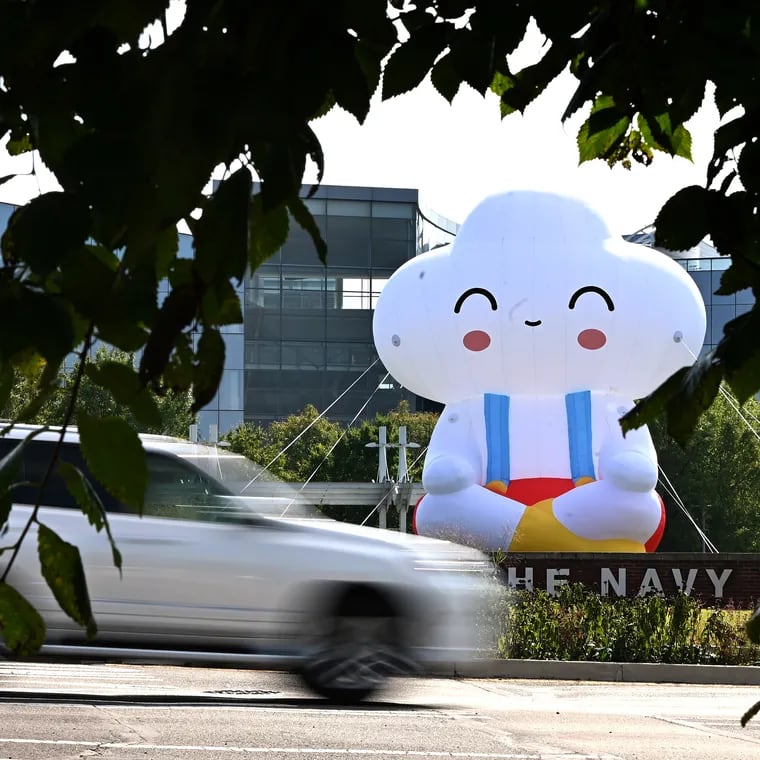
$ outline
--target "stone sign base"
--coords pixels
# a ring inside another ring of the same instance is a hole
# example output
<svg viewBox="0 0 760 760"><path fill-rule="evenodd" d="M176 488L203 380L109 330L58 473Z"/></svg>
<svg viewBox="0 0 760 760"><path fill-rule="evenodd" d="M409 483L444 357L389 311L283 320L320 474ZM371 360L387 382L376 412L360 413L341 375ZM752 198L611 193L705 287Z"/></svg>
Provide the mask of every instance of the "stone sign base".
<svg viewBox="0 0 760 760"><path fill-rule="evenodd" d="M560 586L567 583L583 583L604 596L615 597L635 597L654 593L667 596L673 596L680 590L712 606L747 608L753 607L760 598L760 554L712 554L690 553L617 554L542 553L515 553L506 555L501 563L507 583L515 589L543 589L555 594Z"/></svg>

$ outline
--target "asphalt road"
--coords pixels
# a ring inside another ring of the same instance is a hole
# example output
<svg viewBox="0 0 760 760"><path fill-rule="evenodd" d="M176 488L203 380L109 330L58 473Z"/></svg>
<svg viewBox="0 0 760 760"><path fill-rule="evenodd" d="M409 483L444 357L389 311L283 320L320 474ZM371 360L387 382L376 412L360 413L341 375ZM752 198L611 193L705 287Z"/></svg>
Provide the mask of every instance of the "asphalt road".
<svg viewBox="0 0 760 760"><path fill-rule="evenodd" d="M411 679L396 682L371 703L355 709L338 709L310 697L292 677L275 673L225 669L105 664L0 663L0 758L59 760L73 758L154 758L203 760L236 757L244 758L322 760L326 758L467 758L518 760L616 760L710 760L760 758L760 719L742 730L738 718L760 695L758 687L477 679Z"/></svg>

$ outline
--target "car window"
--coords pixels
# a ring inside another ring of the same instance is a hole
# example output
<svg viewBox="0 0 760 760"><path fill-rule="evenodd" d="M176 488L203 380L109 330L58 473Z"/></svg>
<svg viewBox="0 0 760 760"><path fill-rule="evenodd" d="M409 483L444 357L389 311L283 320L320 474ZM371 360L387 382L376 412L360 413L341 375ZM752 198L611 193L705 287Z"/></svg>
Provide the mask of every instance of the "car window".
<svg viewBox="0 0 760 760"><path fill-rule="evenodd" d="M14 479L19 484L11 491L14 503L34 505L38 499L40 488L55 453L56 442L35 440L26 445ZM92 475L77 444L66 443L61 446L59 461L67 462L77 467L87 476L106 509L111 512L125 511L123 505L104 488ZM55 467L40 498L40 505L72 509L79 509L79 505L68 489L63 479ZM4 456L11 452L22 441L15 439L2 438L0 442L0 456Z"/></svg>
<svg viewBox="0 0 760 760"><path fill-rule="evenodd" d="M148 480L143 511L143 515L211 522L236 522L236 513L230 502L230 493L219 483L192 465L177 457L159 452L147 452Z"/></svg>

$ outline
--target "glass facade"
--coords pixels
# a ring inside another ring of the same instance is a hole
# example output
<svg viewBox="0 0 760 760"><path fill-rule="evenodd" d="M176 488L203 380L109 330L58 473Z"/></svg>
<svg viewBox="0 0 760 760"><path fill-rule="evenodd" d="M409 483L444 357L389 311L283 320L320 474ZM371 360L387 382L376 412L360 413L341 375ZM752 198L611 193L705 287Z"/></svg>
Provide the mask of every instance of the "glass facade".
<svg viewBox="0 0 760 760"><path fill-rule="evenodd" d="M327 265L321 264L310 236L292 220L288 239L284 247L236 287L243 306L244 324L222 327L226 347L225 370L216 397L198 414L199 435L204 441L212 438L215 425L220 435L246 420L265 424L297 412L310 403L333 419L346 423L394 408L402 399L418 410L431 408L431 402L415 396L390 379L376 355L372 333L372 310L387 280L398 267L417 254L451 241L459 226L429 211L420 210L417 190L322 185L306 202L328 246ZM180 233L179 256L193 257L192 238ZM0 234L15 207L0 203ZM159 305L167 297L168 282L159 285Z"/></svg>
<svg viewBox="0 0 760 760"><path fill-rule="evenodd" d="M245 367L244 405L245 419L265 423L295 413L309 403L321 410L331 406L328 417L344 422L389 410L405 398L413 409L419 406L414 396L388 379L381 383L387 372L377 360L372 337L372 313L379 294L392 273L421 249L422 223L418 207L417 190L321 186L313 197L305 200L328 246L327 266L320 264L311 237L293 222L288 240L279 252L246 278L244 303Z"/></svg>

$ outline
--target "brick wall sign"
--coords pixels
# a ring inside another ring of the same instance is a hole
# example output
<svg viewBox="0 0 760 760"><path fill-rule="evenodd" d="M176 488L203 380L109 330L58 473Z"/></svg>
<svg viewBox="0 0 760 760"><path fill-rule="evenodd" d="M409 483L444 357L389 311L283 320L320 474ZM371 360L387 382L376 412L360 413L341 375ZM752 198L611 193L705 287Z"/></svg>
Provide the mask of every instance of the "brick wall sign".
<svg viewBox="0 0 760 760"><path fill-rule="evenodd" d="M565 583L583 583L604 596L617 597L643 596L654 593L671 597L680 590L710 605L745 607L754 606L760 598L760 554L703 554L699 553L621 554L538 553L534 554L508 554L502 563L507 583L515 589L544 589L554 594Z"/></svg>

